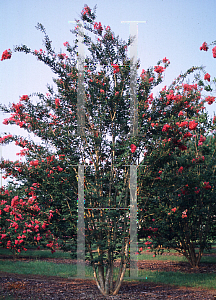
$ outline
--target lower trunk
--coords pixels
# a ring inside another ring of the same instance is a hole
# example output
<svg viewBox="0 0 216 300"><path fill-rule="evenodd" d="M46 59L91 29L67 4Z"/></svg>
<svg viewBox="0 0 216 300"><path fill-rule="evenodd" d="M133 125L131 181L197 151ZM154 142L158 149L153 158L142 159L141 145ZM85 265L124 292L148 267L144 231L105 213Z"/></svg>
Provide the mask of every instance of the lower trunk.
<svg viewBox="0 0 216 300"><path fill-rule="evenodd" d="M192 268L199 268L199 264L202 257L203 251L204 250L199 249L199 253L196 254L195 249L193 243L190 243L189 248L188 246L185 252L184 251L184 256L186 257Z"/></svg>
<svg viewBox="0 0 216 300"><path fill-rule="evenodd" d="M113 287L113 262L112 260L111 264L106 267L106 275L104 275L104 267L100 266L98 266L98 275L97 273L94 264L93 265L94 277L99 290L104 296L111 295L117 295L120 289L124 276L128 259L128 241L127 241L125 249L125 254L126 258L125 259L122 257L118 275L114 288Z"/></svg>

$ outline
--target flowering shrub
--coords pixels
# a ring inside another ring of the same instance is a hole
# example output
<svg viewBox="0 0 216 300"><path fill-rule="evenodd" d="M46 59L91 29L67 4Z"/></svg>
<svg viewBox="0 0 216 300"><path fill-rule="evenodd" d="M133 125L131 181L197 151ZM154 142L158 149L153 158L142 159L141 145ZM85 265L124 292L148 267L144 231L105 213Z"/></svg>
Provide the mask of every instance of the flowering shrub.
<svg viewBox="0 0 216 300"><path fill-rule="evenodd" d="M172 134L169 130L169 136L158 145L158 148L153 151L150 156L145 155L145 163L148 167L145 172L141 168L140 175L145 183L145 189L140 191L144 203L146 203L144 215L140 212L141 217L140 222L144 228L148 229L148 233L141 227L139 235L145 237L150 233L152 245L150 249L156 253L163 252L164 248L177 250L187 258L192 267L197 267L201 259L204 249L209 249L211 246L211 242L216 236L215 231L216 219L215 221L216 209L216 205L214 199L216 195L215 188L216 177L214 171L215 165L214 152L216 148L216 142L215 135L208 136L204 136L203 127L192 129L195 134L186 137L184 132L179 132L175 131L175 136L179 136L179 140L183 135L187 143L187 149L183 155L177 147L173 138L168 140ZM153 224L152 217L153 215L155 220L154 225L159 229L155 234L151 229ZM157 180L157 173L160 173L160 181ZM207 126L208 122L206 117L206 119L203 125ZM200 251L195 254L195 248ZM180 128L182 131L187 129Z"/></svg>
<svg viewBox="0 0 216 300"><path fill-rule="evenodd" d="M35 194L36 187L38 187L37 184L32 186L29 190L26 190L27 194L26 197L21 198L17 195L12 197L13 190L8 191L3 188L0 191L0 218L1 222L0 233L0 245L10 250L14 255L23 251L27 251L26 246L33 245L39 245L47 246L46 243L47 240L51 240L50 243L52 243L51 250L53 253L58 245L57 241L51 233L49 229L49 224L52 217L52 210L45 212L41 210Z"/></svg>

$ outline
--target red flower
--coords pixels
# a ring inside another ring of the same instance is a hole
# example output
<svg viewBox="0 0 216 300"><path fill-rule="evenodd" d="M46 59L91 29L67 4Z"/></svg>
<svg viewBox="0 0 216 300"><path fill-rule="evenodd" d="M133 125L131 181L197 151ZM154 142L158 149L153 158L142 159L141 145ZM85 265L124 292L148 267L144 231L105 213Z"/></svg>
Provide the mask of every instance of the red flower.
<svg viewBox="0 0 216 300"><path fill-rule="evenodd" d="M168 124L165 124L163 127L162 132L166 132L172 127Z"/></svg>
<svg viewBox="0 0 216 300"><path fill-rule="evenodd" d="M196 191L195 192L197 195L200 191L201 190L196 188L198 187L195 187Z"/></svg>
<svg viewBox="0 0 216 300"><path fill-rule="evenodd" d="M23 95L20 99L20 101L25 101L29 100L29 99L28 95Z"/></svg>
<svg viewBox="0 0 216 300"><path fill-rule="evenodd" d="M205 98L205 101L208 102L209 106L210 105L215 101L215 97L211 96L209 96Z"/></svg>
<svg viewBox="0 0 216 300"><path fill-rule="evenodd" d="M55 100L56 109L60 104L60 101L57 97Z"/></svg>
<svg viewBox="0 0 216 300"><path fill-rule="evenodd" d="M6 59L10 59L11 57L11 53L12 53L10 49L6 50L5 50L2 55L1 60L2 61Z"/></svg>
<svg viewBox="0 0 216 300"><path fill-rule="evenodd" d="M207 43L205 41L200 48L200 50L208 51L206 50L208 50Z"/></svg>
<svg viewBox="0 0 216 300"><path fill-rule="evenodd" d="M149 83L151 83L154 79L155 78L151 77L149 79Z"/></svg>
<svg viewBox="0 0 216 300"><path fill-rule="evenodd" d="M85 6L84 7L84 8L81 12L81 14L83 18L83 19L87 19L86 15L87 17L87 14L90 18L91 10L87 5Z"/></svg>
<svg viewBox="0 0 216 300"><path fill-rule="evenodd" d="M199 142L204 142L206 139L207 138L201 135L200 138Z"/></svg>
<svg viewBox="0 0 216 300"><path fill-rule="evenodd" d="M59 172L64 171L62 170L64 169L59 166L57 166L57 168Z"/></svg>
<svg viewBox="0 0 216 300"><path fill-rule="evenodd" d="M164 72L165 68L161 66L155 66L154 69L155 72L160 73Z"/></svg>
<svg viewBox="0 0 216 300"><path fill-rule="evenodd" d="M134 153L135 152L137 147L133 144L131 144L130 148L131 146L131 152Z"/></svg>
<svg viewBox="0 0 216 300"><path fill-rule="evenodd" d="M177 147L182 151L187 150L187 146L186 146L182 144Z"/></svg>
<svg viewBox="0 0 216 300"><path fill-rule="evenodd" d="M191 137L193 135L189 132L186 132L183 137L184 138Z"/></svg>
<svg viewBox="0 0 216 300"><path fill-rule="evenodd" d="M175 206L172 210L171 208L171 211L176 212L176 211L177 210Z"/></svg>
<svg viewBox="0 0 216 300"><path fill-rule="evenodd" d="M211 189L211 185L210 187L209 182L204 182L204 187L203 188L207 189Z"/></svg>
<svg viewBox="0 0 216 300"><path fill-rule="evenodd" d="M94 29L95 29L101 34L103 30L103 28L101 24L101 22L99 22L99 25L96 21L94 24Z"/></svg>
<svg viewBox="0 0 216 300"><path fill-rule="evenodd" d="M100 93L104 93L104 90L102 89L100 89Z"/></svg>
<svg viewBox="0 0 216 300"><path fill-rule="evenodd" d="M180 127L184 127L188 125L188 122L186 121L181 122L178 126Z"/></svg>
<svg viewBox="0 0 216 300"><path fill-rule="evenodd" d="M212 49L213 57L216 58L216 46Z"/></svg>
<svg viewBox="0 0 216 300"><path fill-rule="evenodd" d="M11 204L12 208L13 207L17 205L18 204L18 200L19 198L20 197L16 196L12 199Z"/></svg>
<svg viewBox="0 0 216 300"><path fill-rule="evenodd" d="M2 234L1 239L4 239L7 235L6 234Z"/></svg>
<svg viewBox="0 0 216 300"><path fill-rule="evenodd" d="M30 165L33 166L38 166L38 160L34 160L36 161L30 161Z"/></svg>
<svg viewBox="0 0 216 300"><path fill-rule="evenodd" d="M178 171L180 173L182 173L183 169L183 167L181 166Z"/></svg>
<svg viewBox="0 0 216 300"><path fill-rule="evenodd" d="M198 124L199 123L197 123L193 120L189 122L189 129L192 130L196 129L196 128Z"/></svg>
<svg viewBox="0 0 216 300"><path fill-rule="evenodd" d="M210 82L210 76L207 72L204 77L204 80L206 80Z"/></svg>
<svg viewBox="0 0 216 300"><path fill-rule="evenodd" d="M115 64L111 64L114 69L114 74L119 72L120 71L119 66Z"/></svg>
<svg viewBox="0 0 216 300"><path fill-rule="evenodd" d="M163 59L163 63L169 63L169 61L166 57L164 58Z"/></svg>

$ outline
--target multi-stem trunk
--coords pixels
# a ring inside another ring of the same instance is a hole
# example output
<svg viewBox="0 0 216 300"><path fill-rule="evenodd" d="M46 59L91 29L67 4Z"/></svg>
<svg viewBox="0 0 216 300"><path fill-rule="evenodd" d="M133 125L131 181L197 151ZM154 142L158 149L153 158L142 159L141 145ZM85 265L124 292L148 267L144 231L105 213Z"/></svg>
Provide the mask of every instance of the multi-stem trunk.
<svg viewBox="0 0 216 300"><path fill-rule="evenodd" d="M94 263L93 265L94 277L96 281L98 288L100 291L104 296L111 295L117 295L121 286L124 276L126 270L126 266L128 261L128 257L129 239L127 239L124 244L122 248L121 257L121 261L118 273L117 281L116 279L115 284L114 286L113 275L113 268L114 262L111 255L110 263L106 266L106 272L104 275L104 268L101 264L99 265L98 266L98 272L96 272L96 269Z"/></svg>

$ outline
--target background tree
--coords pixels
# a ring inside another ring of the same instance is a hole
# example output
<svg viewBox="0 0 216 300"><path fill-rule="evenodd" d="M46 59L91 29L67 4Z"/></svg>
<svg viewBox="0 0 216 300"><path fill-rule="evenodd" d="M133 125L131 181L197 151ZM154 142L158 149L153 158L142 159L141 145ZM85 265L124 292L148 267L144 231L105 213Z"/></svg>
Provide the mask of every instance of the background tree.
<svg viewBox="0 0 216 300"><path fill-rule="evenodd" d="M140 235L147 237L146 245L151 248L159 251L165 248L177 250L187 258L192 267L198 267L201 258L204 250L209 248L215 236L215 216L216 212L215 193L215 136L213 131L215 127L214 120L209 120L208 114L204 112L204 102L211 104L215 101L215 97L207 96L203 102L199 101L201 95L197 85L184 84L176 87L176 94L174 91L161 94L163 98L163 101L167 101L173 106L173 113L165 117L160 141L156 148L145 158L145 168L141 169L140 174L143 178L142 182L145 183L142 190L143 199L145 202L145 209L140 221L143 225ZM171 103L181 100L182 99L187 108L183 108L180 101L176 106Z"/></svg>

